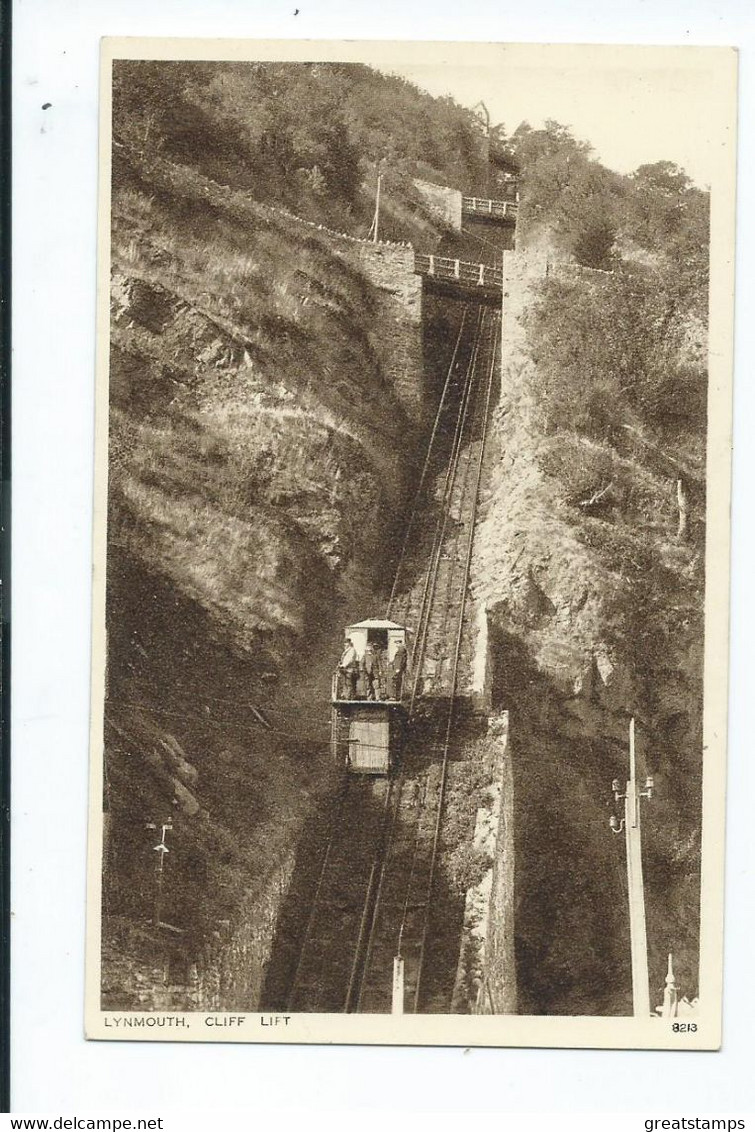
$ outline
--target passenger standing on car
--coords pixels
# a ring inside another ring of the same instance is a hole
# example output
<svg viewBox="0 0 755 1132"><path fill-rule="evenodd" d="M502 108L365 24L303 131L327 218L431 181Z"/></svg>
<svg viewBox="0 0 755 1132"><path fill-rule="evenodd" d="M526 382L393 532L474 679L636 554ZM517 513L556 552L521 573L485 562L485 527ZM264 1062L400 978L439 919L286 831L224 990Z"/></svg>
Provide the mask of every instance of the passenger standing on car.
<svg viewBox="0 0 755 1132"><path fill-rule="evenodd" d="M365 678L366 698L371 701L376 699L376 685L378 673L376 653L372 642L367 642L362 660L362 670Z"/></svg>
<svg viewBox="0 0 755 1132"><path fill-rule="evenodd" d="M386 695L386 676L385 653L378 641L373 643L374 669L374 676L375 698L383 700Z"/></svg>
<svg viewBox="0 0 755 1132"><path fill-rule="evenodd" d="M407 651L404 643L399 643L395 652L392 664L393 676L393 692L395 700L400 700L401 698L404 679L407 666Z"/></svg>
<svg viewBox="0 0 755 1132"><path fill-rule="evenodd" d="M351 700L356 699L357 681L359 670L359 664L357 654L350 638L345 641L345 646L339 662L339 674L347 695Z"/></svg>
<svg viewBox="0 0 755 1132"><path fill-rule="evenodd" d="M373 700L375 696L374 679L375 681L375 658L372 644L367 642L361 663L361 668L364 684L365 695L368 700Z"/></svg>

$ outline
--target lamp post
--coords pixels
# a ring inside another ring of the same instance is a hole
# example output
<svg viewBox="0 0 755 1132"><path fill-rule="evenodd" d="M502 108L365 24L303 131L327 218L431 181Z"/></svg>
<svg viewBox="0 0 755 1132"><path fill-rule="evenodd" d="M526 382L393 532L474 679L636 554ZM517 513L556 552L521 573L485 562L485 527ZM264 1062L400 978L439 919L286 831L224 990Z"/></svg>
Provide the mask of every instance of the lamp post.
<svg viewBox="0 0 755 1132"><path fill-rule="evenodd" d="M678 987L673 968L672 955L668 954L668 960L667 973L665 979L665 983L661 1016L664 1018L676 1017L678 1013Z"/></svg>
<svg viewBox="0 0 755 1132"><path fill-rule="evenodd" d="M155 894L153 914L153 924L156 929L160 928L161 921L164 868L165 855L169 852L166 842L166 832L172 830L172 822L169 820L161 824L161 838L159 844L153 847L158 854L156 865L156 875ZM147 824L147 829L156 829L157 825L151 822Z"/></svg>
<svg viewBox="0 0 755 1132"><path fill-rule="evenodd" d="M633 1003L634 1017L651 1017L649 986L646 922L642 860L640 809L640 799L652 797L654 784L651 776L646 779L644 790L639 789L636 777L635 734L635 722L633 716L630 722L629 747L629 776L624 793L620 793L620 782L616 778L612 784L615 801L624 800L624 816L620 821L613 815L610 820L611 830L618 834L623 830L625 834L628 892Z"/></svg>

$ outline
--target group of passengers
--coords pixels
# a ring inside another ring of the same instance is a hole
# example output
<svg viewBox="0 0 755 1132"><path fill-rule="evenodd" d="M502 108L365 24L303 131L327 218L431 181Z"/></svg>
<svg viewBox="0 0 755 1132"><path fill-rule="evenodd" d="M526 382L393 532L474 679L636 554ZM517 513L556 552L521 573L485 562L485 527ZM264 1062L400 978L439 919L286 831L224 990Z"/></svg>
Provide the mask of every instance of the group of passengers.
<svg viewBox="0 0 755 1132"><path fill-rule="evenodd" d="M407 666L407 651L404 643L399 643L392 660L388 661L386 651L376 642L368 642L361 660L351 639L347 638L338 666L339 688L338 697L353 700L400 700Z"/></svg>

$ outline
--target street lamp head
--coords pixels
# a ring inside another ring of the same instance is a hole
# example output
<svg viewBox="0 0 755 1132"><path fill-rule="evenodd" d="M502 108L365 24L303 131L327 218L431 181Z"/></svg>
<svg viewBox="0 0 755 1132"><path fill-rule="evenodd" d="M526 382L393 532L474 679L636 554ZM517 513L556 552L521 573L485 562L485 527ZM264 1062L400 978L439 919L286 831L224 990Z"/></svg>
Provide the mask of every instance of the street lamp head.
<svg viewBox="0 0 755 1132"><path fill-rule="evenodd" d="M621 830L623 825L623 821L620 822L618 818L614 815L611 815L609 822L610 827L613 832L618 834Z"/></svg>
<svg viewBox="0 0 755 1132"><path fill-rule="evenodd" d="M620 791L620 787L621 785L619 779L616 778L612 781L611 788L615 795Z"/></svg>

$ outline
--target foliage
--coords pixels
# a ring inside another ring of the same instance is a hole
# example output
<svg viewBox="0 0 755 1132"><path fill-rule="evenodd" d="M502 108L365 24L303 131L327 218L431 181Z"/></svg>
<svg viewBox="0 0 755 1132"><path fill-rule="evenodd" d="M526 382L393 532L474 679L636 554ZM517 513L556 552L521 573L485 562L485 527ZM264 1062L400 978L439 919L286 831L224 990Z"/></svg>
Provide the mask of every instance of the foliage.
<svg viewBox="0 0 755 1132"><path fill-rule="evenodd" d="M549 120L543 129L533 130L526 122L516 130L510 143L522 170L522 199L521 218L522 236L525 240L546 227L551 231L558 245L581 264L601 269L609 268L618 231L617 205L621 195L621 178L591 158L589 145L574 138L567 128Z"/></svg>
<svg viewBox="0 0 755 1132"><path fill-rule="evenodd" d="M215 181L250 191L257 200L280 203L305 216L363 233L371 217L378 164L408 190L409 178L420 171L445 183L471 191L481 176L482 151L478 118L449 98L435 99L405 80L359 65L311 63L230 63L122 61L115 65L113 86L114 170L116 181L146 174L157 157L199 168Z"/></svg>
<svg viewBox="0 0 755 1132"><path fill-rule="evenodd" d="M479 884L493 864L490 854L468 843L461 843L448 854L448 872L454 889L458 895L464 895L470 889Z"/></svg>
<svg viewBox="0 0 755 1132"><path fill-rule="evenodd" d="M652 491L642 479L660 475L666 485L654 508L669 527L668 484L679 476L702 482L707 420L707 312L708 198L670 161L641 166L631 177L622 177L600 166L591 156L590 148L557 123L549 120L541 131L522 125L509 141L521 167L524 240L546 232L550 241L580 265L610 269L610 274L557 270L541 285L526 319L529 358L534 362L532 382L544 432L560 440L543 448L548 471L563 485L563 498L584 517L631 515L640 525L653 527Z"/></svg>
<svg viewBox="0 0 755 1132"><path fill-rule="evenodd" d="M671 162L663 161L652 164L640 166L629 180L630 189L625 199L624 235L642 247L663 257L667 269L666 286L673 291L680 302L685 303L701 318L706 318L709 256L709 194L694 187L684 172Z"/></svg>
<svg viewBox="0 0 755 1132"><path fill-rule="evenodd" d="M593 158L589 144L575 138L569 129L550 119L542 129L533 129L526 123L521 124L505 144L520 170L522 200L519 238L526 243L547 228L559 249L585 266L610 270L621 257L622 247L634 245L674 268L674 286L682 299L696 302L698 314L703 314L707 283L709 194L695 187L682 169L667 160L641 166L628 178L607 169Z"/></svg>
<svg viewBox="0 0 755 1132"><path fill-rule="evenodd" d="M704 433L706 418L706 375L703 367L693 367L681 351L686 325L677 294L656 271L637 271L605 276L594 282L584 278L549 278L541 288L539 299L529 314L530 353L537 368L535 380L547 431L572 430L599 441L621 443L626 425L640 426L664 439L676 439L683 431Z"/></svg>

